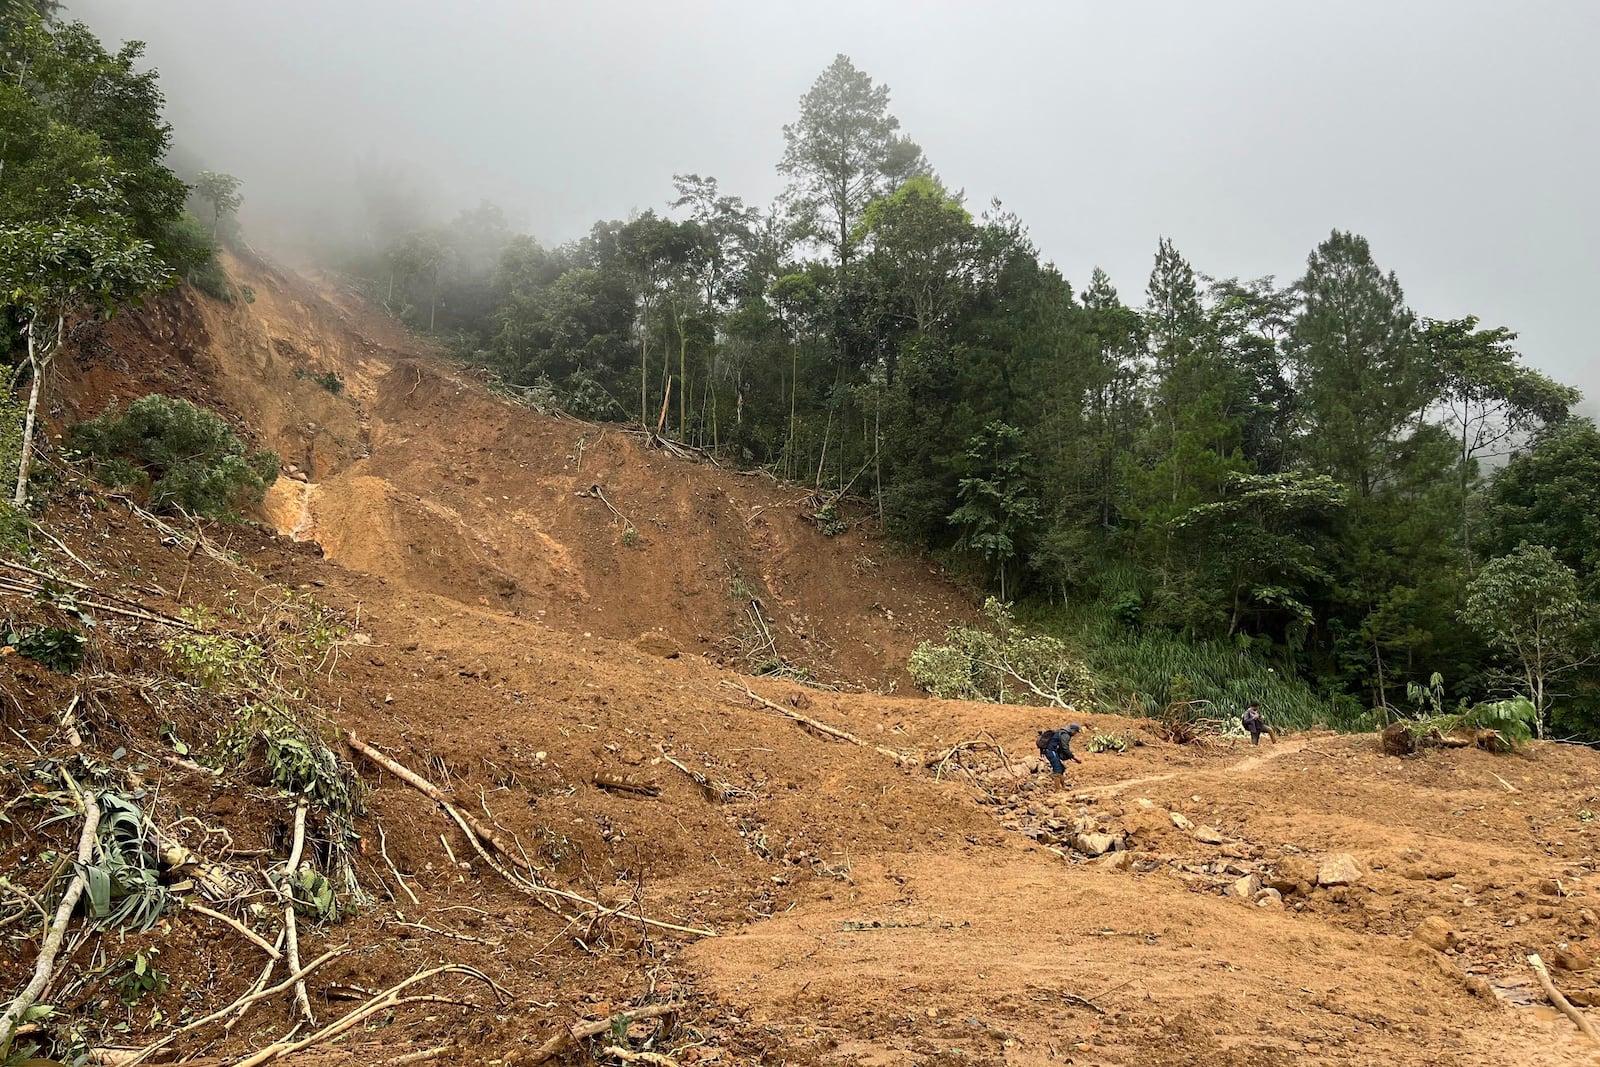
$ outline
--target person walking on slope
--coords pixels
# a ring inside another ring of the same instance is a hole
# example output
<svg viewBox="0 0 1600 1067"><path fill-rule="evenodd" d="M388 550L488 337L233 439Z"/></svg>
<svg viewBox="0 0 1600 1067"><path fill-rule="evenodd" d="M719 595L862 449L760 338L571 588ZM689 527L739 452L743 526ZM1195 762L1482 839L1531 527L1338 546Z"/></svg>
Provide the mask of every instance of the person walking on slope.
<svg viewBox="0 0 1600 1067"><path fill-rule="evenodd" d="M1072 723L1062 729L1040 731L1036 743L1041 754L1049 763L1058 790L1066 789L1065 772L1065 761L1069 760L1075 763L1083 763L1071 751L1071 739L1082 730L1078 724Z"/></svg>
<svg viewBox="0 0 1600 1067"><path fill-rule="evenodd" d="M1275 734L1265 722L1260 710L1260 706L1258 702L1252 700L1241 719L1241 723L1246 731L1251 735L1253 745L1258 745L1261 736L1264 731L1275 744L1276 740Z"/></svg>

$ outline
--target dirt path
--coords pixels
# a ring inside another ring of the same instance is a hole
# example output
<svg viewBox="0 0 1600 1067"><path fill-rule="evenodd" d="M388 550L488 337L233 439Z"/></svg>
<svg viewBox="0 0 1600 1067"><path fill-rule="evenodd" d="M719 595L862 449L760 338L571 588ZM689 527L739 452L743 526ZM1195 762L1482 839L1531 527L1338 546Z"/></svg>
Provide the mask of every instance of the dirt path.
<svg viewBox="0 0 1600 1067"><path fill-rule="evenodd" d="M1268 752L1250 756L1220 768L1209 768L1200 773L1207 775L1223 774L1240 775L1252 772L1276 760L1306 751L1317 751L1309 747L1314 740L1310 738L1287 738L1272 745ZM1127 779L1072 791L1075 797L1103 798L1120 795L1130 788L1196 776L1193 771L1176 771Z"/></svg>

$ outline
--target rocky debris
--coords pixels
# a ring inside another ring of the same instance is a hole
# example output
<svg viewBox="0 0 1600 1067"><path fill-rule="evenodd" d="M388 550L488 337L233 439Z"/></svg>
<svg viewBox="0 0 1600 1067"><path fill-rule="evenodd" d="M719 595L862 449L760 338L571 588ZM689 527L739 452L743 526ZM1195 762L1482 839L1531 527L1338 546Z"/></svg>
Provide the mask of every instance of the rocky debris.
<svg viewBox="0 0 1600 1067"><path fill-rule="evenodd" d="M1347 853L1335 853L1324 858L1318 868L1317 883L1325 887L1348 886L1361 880L1367 872L1355 858Z"/></svg>
<svg viewBox="0 0 1600 1067"><path fill-rule="evenodd" d="M1263 908L1276 907L1283 908L1283 897L1277 890L1270 888L1264 888L1254 898L1257 906Z"/></svg>
<svg viewBox="0 0 1600 1067"><path fill-rule="evenodd" d="M1203 844L1214 845L1223 845L1229 840L1216 830L1208 826L1200 826L1193 834L1195 840Z"/></svg>
<svg viewBox="0 0 1600 1067"><path fill-rule="evenodd" d="M1551 961L1554 966L1569 971L1584 971L1590 969L1593 965L1593 960L1581 947L1573 944L1564 943L1558 946L1552 955Z"/></svg>
<svg viewBox="0 0 1600 1067"><path fill-rule="evenodd" d="M1124 850L1116 850L1101 857L1099 864L1101 868L1110 871L1123 871L1131 869L1133 864L1133 854Z"/></svg>
<svg viewBox="0 0 1600 1067"><path fill-rule="evenodd" d="M1600 926L1600 921L1590 909L1586 908L1580 908L1578 912L1578 918L1581 924L1587 926Z"/></svg>
<svg viewBox="0 0 1600 1067"><path fill-rule="evenodd" d="M1170 820L1174 827L1185 832L1193 831L1195 827L1192 821L1182 814L1177 812L1172 812L1170 815Z"/></svg>
<svg viewBox="0 0 1600 1067"><path fill-rule="evenodd" d="M1423 920L1415 929L1412 935L1413 939L1439 952L1450 951L1456 946L1457 934L1448 921L1441 916L1435 915Z"/></svg>
<svg viewBox="0 0 1600 1067"><path fill-rule="evenodd" d="M1308 895L1317 883L1318 873L1316 866L1304 857L1286 856L1274 864L1274 872L1266 879L1265 884L1285 897L1297 895L1303 896Z"/></svg>
<svg viewBox="0 0 1600 1067"><path fill-rule="evenodd" d="M1224 891L1224 895L1240 899L1252 903L1262 888L1261 881L1259 875L1251 873L1239 878L1228 886Z"/></svg>
<svg viewBox="0 0 1600 1067"><path fill-rule="evenodd" d="M1121 850L1124 846L1121 838L1110 834L1089 832L1077 834L1072 843L1076 850L1090 857L1098 857L1110 852Z"/></svg>

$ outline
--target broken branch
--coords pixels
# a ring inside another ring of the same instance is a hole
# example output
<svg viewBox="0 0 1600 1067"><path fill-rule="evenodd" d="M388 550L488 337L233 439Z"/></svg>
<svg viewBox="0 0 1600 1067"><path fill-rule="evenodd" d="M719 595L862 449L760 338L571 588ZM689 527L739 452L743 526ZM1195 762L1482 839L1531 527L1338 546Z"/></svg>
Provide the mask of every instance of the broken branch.
<svg viewBox="0 0 1600 1067"><path fill-rule="evenodd" d="M657 1004L624 1011L602 1020L577 1024L565 1029L536 1049L522 1062L529 1065L541 1064L576 1045L580 1041L620 1028L624 1029L635 1020L657 1018L675 1013L681 1009L681 1004Z"/></svg>
<svg viewBox="0 0 1600 1067"><path fill-rule="evenodd" d="M56 957L60 950L73 912L86 887L85 871L92 861L101 808L92 792L82 790L79 794L84 808L84 821L79 840L75 873L61 899L39 953L31 980L0 1016L0 1051L9 1049L12 1037L27 1011L34 1005L53 977Z"/></svg>
<svg viewBox="0 0 1600 1067"><path fill-rule="evenodd" d="M871 744L846 731L801 714L758 695L747 687L724 679L719 685L742 693L750 700L779 713L812 731L840 741L871 749L903 766L916 766L918 762L914 757L910 757L883 746Z"/></svg>
<svg viewBox="0 0 1600 1067"><path fill-rule="evenodd" d="M1546 996L1550 1003L1568 1017L1593 1044L1600 1045L1600 1037L1584 1015L1575 1008L1555 986L1540 955L1535 953L1526 958L1533 969Z"/></svg>

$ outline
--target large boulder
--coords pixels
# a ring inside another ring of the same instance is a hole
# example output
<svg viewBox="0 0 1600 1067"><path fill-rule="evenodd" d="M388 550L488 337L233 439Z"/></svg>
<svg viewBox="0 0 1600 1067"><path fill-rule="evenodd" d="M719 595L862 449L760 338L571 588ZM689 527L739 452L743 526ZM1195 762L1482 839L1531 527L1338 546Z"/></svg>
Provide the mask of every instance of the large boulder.
<svg viewBox="0 0 1600 1067"><path fill-rule="evenodd" d="M1324 858L1318 867L1317 883L1325 887L1348 886L1361 880L1367 872L1355 858L1347 853L1334 853Z"/></svg>
<svg viewBox="0 0 1600 1067"><path fill-rule="evenodd" d="M1091 857L1097 857L1124 847L1121 839L1110 834L1100 833L1079 833L1074 840L1074 847L1080 852Z"/></svg>
<svg viewBox="0 0 1600 1067"><path fill-rule="evenodd" d="M1449 951L1455 947L1457 935L1449 922L1441 916L1433 915L1422 921L1415 929L1412 935L1413 939L1439 952Z"/></svg>

